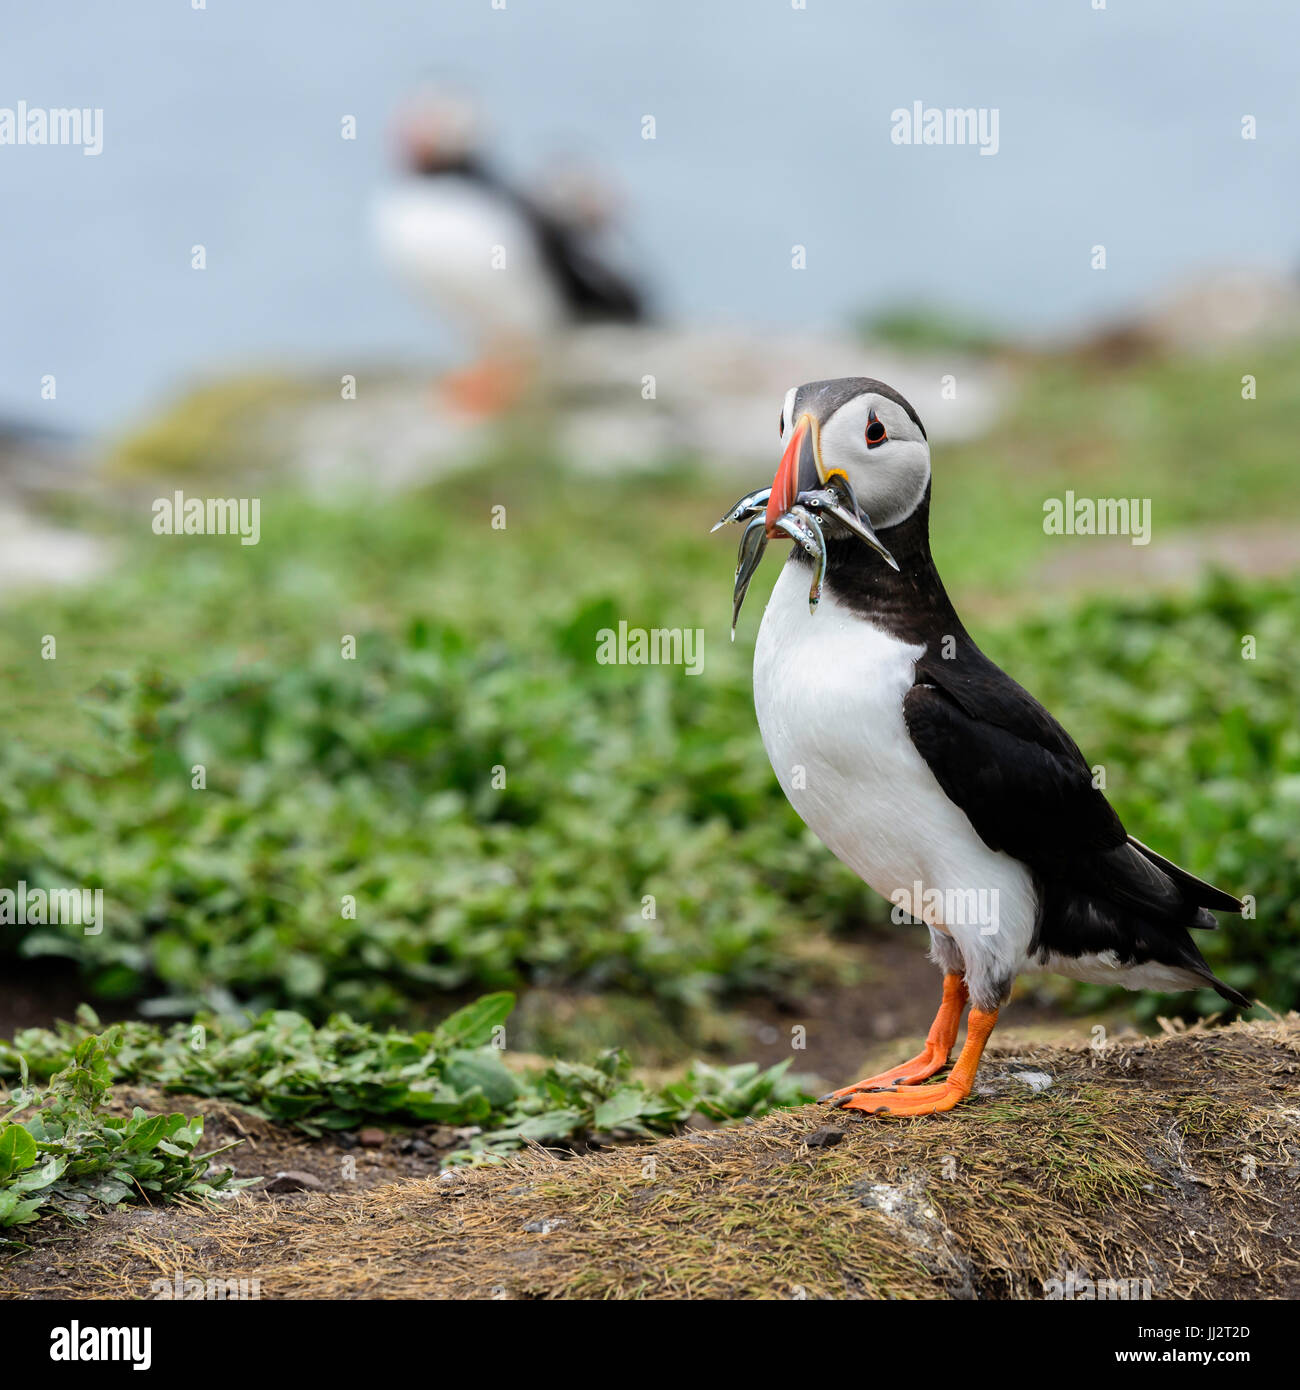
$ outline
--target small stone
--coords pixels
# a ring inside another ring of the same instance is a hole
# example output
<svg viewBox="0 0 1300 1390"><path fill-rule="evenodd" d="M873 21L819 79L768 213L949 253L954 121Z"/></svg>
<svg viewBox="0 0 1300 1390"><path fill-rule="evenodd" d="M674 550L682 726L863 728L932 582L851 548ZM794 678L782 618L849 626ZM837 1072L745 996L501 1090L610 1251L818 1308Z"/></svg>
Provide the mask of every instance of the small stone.
<svg viewBox="0 0 1300 1390"><path fill-rule="evenodd" d="M547 1234L552 1230L568 1224L566 1218L555 1218L525 1222L522 1228L525 1232Z"/></svg>
<svg viewBox="0 0 1300 1390"><path fill-rule="evenodd" d="M841 1129L827 1126L818 1129L807 1135L803 1142L809 1148L815 1148L830 1147L841 1142L846 1132Z"/></svg>
<svg viewBox="0 0 1300 1390"><path fill-rule="evenodd" d="M362 1147L371 1148L380 1148L384 1146L387 1136L384 1130L374 1126L362 1128L358 1133L357 1138Z"/></svg>
<svg viewBox="0 0 1300 1390"><path fill-rule="evenodd" d="M324 1190L324 1185L320 1179L308 1172L296 1170L280 1171L272 1178L267 1181L263 1190L269 1193L287 1193L308 1190Z"/></svg>

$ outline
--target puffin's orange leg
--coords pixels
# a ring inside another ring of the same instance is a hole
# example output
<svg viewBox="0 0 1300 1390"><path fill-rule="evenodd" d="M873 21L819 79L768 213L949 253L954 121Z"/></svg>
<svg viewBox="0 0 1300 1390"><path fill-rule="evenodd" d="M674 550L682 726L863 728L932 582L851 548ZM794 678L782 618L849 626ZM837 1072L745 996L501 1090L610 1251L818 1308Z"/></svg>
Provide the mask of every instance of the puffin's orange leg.
<svg viewBox="0 0 1300 1390"><path fill-rule="evenodd" d="M851 1096L841 1103L841 1108L871 1113L905 1116L921 1115L950 1110L969 1095L973 1087L981 1055L997 1019L997 1010L986 1012L973 1007L969 1015L966 1039L958 1060L947 1079L938 1084L865 1092Z"/></svg>
<svg viewBox="0 0 1300 1390"><path fill-rule="evenodd" d="M925 1047L917 1056L888 1070L828 1094L823 1100L841 1099L867 1089L915 1084L934 1075L946 1065L951 1050L955 1043L968 996L966 984L960 975L949 973L944 975L942 1002L927 1036Z"/></svg>
<svg viewBox="0 0 1300 1390"><path fill-rule="evenodd" d="M446 374L437 385L437 394L451 409L463 416L474 419L501 415L518 401L528 387L529 375L524 365L513 357L503 354L488 356L473 365Z"/></svg>

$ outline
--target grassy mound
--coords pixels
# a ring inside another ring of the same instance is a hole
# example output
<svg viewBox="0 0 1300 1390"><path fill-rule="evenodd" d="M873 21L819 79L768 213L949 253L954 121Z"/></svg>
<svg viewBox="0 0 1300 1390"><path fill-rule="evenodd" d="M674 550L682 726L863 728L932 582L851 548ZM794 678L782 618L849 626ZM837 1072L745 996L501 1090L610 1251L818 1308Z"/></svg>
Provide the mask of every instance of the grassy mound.
<svg viewBox="0 0 1300 1390"><path fill-rule="evenodd" d="M1006 1040L987 1054L976 1099L949 1115L922 1120L861 1120L813 1106L782 1112L743 1126L565 1161L538 1149L498 1166L349 1193L272 1201L241 1196L220 1212L117 1212L83 1235L59 1289L41 1288L42 1264L12 1263L0 1283L12 1293L138 1298L179 1270L198 1278L256 1280L264 1298L793 1298L1294 1297L1300 1290L1300 1224L1291 1201L1300 1118L1293 1104L1300 1064L1300 1017L1203 1028L1104 1047L1019 1047Z"/></svg>

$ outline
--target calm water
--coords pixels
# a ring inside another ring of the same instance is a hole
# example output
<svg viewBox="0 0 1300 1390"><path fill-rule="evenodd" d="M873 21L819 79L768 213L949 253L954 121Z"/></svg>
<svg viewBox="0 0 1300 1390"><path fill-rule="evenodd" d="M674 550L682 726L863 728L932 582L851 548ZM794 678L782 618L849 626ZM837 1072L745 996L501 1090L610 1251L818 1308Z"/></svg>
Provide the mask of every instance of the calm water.
<svg viewBox="0 0 1300 1390"><path fill-rule="evenodd" d="M1112 1L1100 12L1087 0L891 5L855 0L667 0L505 0L369 0L207 0L149 3L10 7L0 59L0 107L103 107L103 150L1 146L0 415L66 428L117 428L204 371L280 364L357 371L373 360L431 360L449 344L376 265L367 239L366 203L386 177L386 126L394 101L424 78L452 79L482 95L504 164L523 170L552 153L581 148L617 174L627 195L632 236L671 315L780 331L789 324L841 324L862 307L923 295L1018 329L1049 330L1120 308L1207 264L1291 264L1297 248L1300 124L1295 97L1299 19L1293 5ZM891 112L919 101L929 106L998 108L999 151L891 143ZM1109 269L1090 271L1089 251L1105 243ZM189 270L193 244L207 246L208 270ZM807 270L790 270L792 244L807 246ZM57 401L40 400L43 374L56 375ZM1258 140L1241 139L1242 115L1257 117ZM345 114L359 123L355 142L339 138ZM657 139L641 139L643 115L656 117Z"/></svg>

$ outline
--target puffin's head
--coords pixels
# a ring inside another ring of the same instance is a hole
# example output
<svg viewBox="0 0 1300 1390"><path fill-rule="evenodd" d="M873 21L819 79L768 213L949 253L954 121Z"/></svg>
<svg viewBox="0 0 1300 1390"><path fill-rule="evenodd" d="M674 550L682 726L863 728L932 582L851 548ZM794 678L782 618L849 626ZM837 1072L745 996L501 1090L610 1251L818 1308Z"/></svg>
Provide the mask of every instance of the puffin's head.
<svg viewBox="0 0 1300 1390"><path fill-rule="evenodd" d="M930 454L925 430L914 408L890 386L870 378L852 377L807 383L787 392L780 416L781 439L785 447L766 509L766 534L775 540L787 534L775 525L802 492L836 486L837 477L846 480L872 533L895 526L912 514L925 498L930 479ZM848 529L832 516L822 516L823 530L848 535ZM887 556L884 545L876 547Z"/></svg>
<svg viewBox="0 0 1300 1390"><path fill-rule="evenodd" d="M479 119L474 106L467 100L452 93L426 87L405 102L398 112L395 123L394 134L400 158L410 171L421 174L435 174L456 170L476 156L482 143Z"/></svg>

